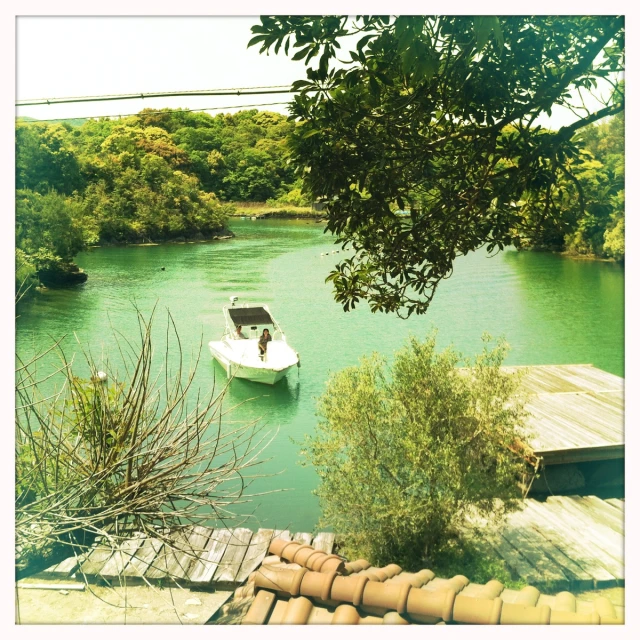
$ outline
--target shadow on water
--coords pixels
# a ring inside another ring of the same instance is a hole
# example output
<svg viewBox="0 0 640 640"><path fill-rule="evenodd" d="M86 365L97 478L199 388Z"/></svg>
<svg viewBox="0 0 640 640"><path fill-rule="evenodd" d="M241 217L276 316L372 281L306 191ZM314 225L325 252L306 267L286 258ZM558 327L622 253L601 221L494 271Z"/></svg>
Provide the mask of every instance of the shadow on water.
<svg viewBox="0 0 640 640"><path fill-rule="evenodd" d="M291 370L287 376L274 385L267 385L238 378L231 379L227 389L225 400L225 407L232 410L232 415L247 422L257 420L278 428L289 425L299 412L300 388L299 372ZM212 373L215 377L217 387L221 389L223 385L227 383L226 371L218 362L212 359L210 366Z"/></svg>

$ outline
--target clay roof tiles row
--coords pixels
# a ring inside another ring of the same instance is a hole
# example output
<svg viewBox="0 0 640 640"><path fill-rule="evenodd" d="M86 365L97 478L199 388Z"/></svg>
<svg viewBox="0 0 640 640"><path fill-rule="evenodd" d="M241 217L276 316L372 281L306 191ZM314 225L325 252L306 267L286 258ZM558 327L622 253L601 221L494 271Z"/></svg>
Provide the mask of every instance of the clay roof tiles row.
<svg viewBox="0 0 640 640"><path fill-rule="evenodd" d="M459 575L449 579L438 578L428 569L413 573L405 572L395 563L381 568L371 566L365 559L345 563L341 558L295 542L274 539L269 549L273 555L266 557L259 569L250 576L247 584L236 590L234 601L225 607L218 623L239 622L246 624L428 624L450 623L483 624L615 624L624 622L609 600L601 597L590 603L578 602L570 592L563 592L555 596L543 596L536 587L528 586L519 591L505 590L500 581L492 580L485 585L471 584L467 577ZM232 611L240 612L233 619Z"/></svg>

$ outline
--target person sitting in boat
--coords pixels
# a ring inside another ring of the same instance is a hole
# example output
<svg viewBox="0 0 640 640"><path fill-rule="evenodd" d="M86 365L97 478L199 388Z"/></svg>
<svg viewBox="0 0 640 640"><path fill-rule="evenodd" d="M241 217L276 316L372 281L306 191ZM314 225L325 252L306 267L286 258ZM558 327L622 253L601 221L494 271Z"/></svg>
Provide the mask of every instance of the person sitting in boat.
<svg viewBox="0 0 640 640"><path fill-rule="evenodd" d="M269 332L268 328L264 328L262 335L259 340L258 344L259 348L259 354L262 359L265 357L267 348L267 343L273 339Z"/></svg>
<svg viewBox="0 0 640 640"><path fill-rule="evenodd" d="M237 325L236 330L236 339L246 339L247 336L242 332L242 327L241 325Z"/></svg>

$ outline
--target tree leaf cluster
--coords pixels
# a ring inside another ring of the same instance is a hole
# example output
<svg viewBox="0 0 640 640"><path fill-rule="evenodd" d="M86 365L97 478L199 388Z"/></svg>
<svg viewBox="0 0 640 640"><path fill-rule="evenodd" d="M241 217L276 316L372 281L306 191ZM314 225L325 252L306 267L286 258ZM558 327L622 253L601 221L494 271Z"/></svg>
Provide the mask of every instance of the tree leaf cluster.
<svg viewBox="0 0 640 640"><path fill-rule="evenodd" d="M327 230L356 252L329 275L337 299L346 311L365 299L373 310L403 314L425 313L441 280L451 274L455 258L482 247L491 252L509 246L522 246L557 209L558 183L571 174L580 147L573 137L582 127L622 111L625 104L618 73L623 68L624 18L613 16L438 16L358 16L354 17L282 16L262 17L251 42L265 52L276 51L282 43L305 52L306 78L292 85L299 91L291 105L291 118L297 123L291 139L291 156L310 195L325 202L328 214ZM611 99L594 113L573 105L575 91L594 91L598 79L612 84ZM553 133L535 124L538 116L562 104L575 110L576 122ZM533 200L543 206L525 206Z"/></svg>

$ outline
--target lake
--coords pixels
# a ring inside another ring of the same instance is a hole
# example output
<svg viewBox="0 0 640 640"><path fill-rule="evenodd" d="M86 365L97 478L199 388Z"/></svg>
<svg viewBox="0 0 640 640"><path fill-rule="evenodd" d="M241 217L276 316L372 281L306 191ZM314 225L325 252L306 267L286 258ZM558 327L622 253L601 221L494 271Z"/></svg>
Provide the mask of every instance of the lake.
<svg viewBox="0 0 640 640"><path fill-rule="evenodd" d="M17 324L17 352L25 358L65 335L66 355L79 351L76 339L97 358L115 358L116 342L114 330L131 341L139 334L134 304L147 316L156 304L155 347L161 353L167 308L177 325L186 362L193 360L203 344L194 386L209 392L215 376L220 386L225 372L211 357L205 343L220 338L224 326L221 308L235 294L241 302L266 302L287 335L288 341L300 354L302 366L274 387L234 379L225 401L228 407L244 402L232 412L233 421L246 422L259 419L278 434L268 449L264 472L282 474L258 481L253 489L279 491L259 498L252 505L257 520L246 526L288 528L294 531L312 531L320 515L317 500L311 493L318 480L313 469L299 466L299 441L316 426L315 406L330 372L349 366L374 350L391 358L411 334L422 338L437 327L439 348L450 344L469 357L481 349L483 332L505 337L512 348L505 363L523 365L588 363L617 375L624 376L624 268L611 263L571 259L554 254L508 251L489 258L483 250L456 260L452 277L441 283L428 314L404 320L389 314L372 314L364 304L347 314L333 299L331 287L323 281L342 254L320 256L338 248L320 225L312 221L231 220L236 239L206 243L97 248L77 256L77 263L90 274L86 284L72 290L51 290L20 306ZM177 363L178 351L174 346L169 352L170 365ZM53 366L54 358L48 358L41 371Z"/></svg>

